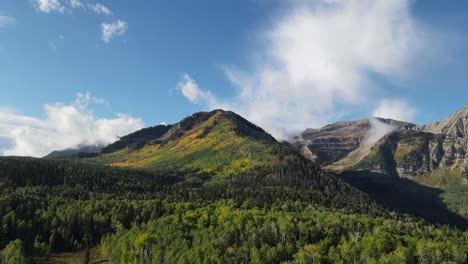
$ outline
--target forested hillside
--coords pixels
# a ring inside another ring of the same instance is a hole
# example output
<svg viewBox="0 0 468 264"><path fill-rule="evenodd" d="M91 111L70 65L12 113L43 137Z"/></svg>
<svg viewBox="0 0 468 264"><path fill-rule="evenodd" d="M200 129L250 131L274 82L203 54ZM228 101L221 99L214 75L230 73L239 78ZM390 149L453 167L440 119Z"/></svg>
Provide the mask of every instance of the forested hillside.
<svg viewBox="0 0 468 264"><path fill-rule="evenodd" d="M135 132L102 149L100 153L41 159L6 157L0 158L0 225L0 245L3 262L9 263L49 261L55 252L99 252L101 259L113 263L336 263L358 262L371 263L466 263L468 259L468 237L466 220L447 210L436 189L413 190L410 183L395 187L351 183L360 188L360 191L329 173L322 171L319 166L288 147L280 144L265 131L232 112L217 110L193 114L174 125L152 127ZM455 189L443 198L453 211L464 213L464 189ZM452 226L434 225L400 211L420 215L433 222L447 224ZM390 211L369 197L366 192L371 194L381 203L395 211ZM89 253L85 253L80 262L90 261ZM353 179L364 180L354 171Z"/></svg>
<svg viewBox="0 0 468 264"><path fill-rule="evenodd" d="M3 262L44 261L51 252L67 252L100 246L103 257L113 263L248 263L278 263L282 261L328 263L347 260L391 262L395 263L419 261L423 263L446 262L463 263L468 260L468 232L452 228L432 225L411 216L389 212L352 187L322 172L313 164L298 158L289 160L274 170L268 167L221 178L199 171L162 171L146 172L85 164L72 161L22 158L0 158L0 212L2 216L0 233Z"/></svg>

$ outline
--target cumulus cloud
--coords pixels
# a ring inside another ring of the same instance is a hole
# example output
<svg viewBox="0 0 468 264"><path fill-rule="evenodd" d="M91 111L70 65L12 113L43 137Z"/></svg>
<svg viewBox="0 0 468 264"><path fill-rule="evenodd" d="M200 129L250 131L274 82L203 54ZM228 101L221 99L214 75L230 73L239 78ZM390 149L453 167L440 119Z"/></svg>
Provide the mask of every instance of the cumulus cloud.
<svg viewBox="0 0 468 264"><path fill-rule="evenodd" d="M93 97L88 93L83 94L79 93L77 97L76 101L70 104L58 103L44 105L45 118L39 118L18 114L11 110L3 108L0 109L0 138L11 143L9 146L3 147L0 151L0 155L10 155L33 156L40 157L49 153L54 150L59 150L76 147L79 145L104 145L115 141L119 137L130 133L142 128L144 125L142 120L125 114L118 113L112 118L99 118L95 117L90 106L97 103L106 103L103 99Z"/></svg>
<svg viewBox="0 0 468 264"><path fill-rule="evenodd" d="M424 30L414 19L410 12L410 0L319 0L315 1L292 1L294 6L274 20L273 24L259 33L261 46L256 51L254 64L246 71L233 66L225 67L226 75L238 92L237 97L226 100L218 98L205 101L218 103L238 112L257 124L262 126L279 139L287 138L291 131L295 133L307 127L318 127L339 117L343 112L360 105L371 105L380 89L372 77L376 75L385 78L403 78L416 60L418 52L426 45ZM183 94L193 103L193 93ZM209 94L207 90L201 94Z"/></svg>
<svg viewBox="0 0 468 264"><path fill-rule="evenodd" d="M384 99L378 102L377 108L373 111L372 115L376 117L388 118L403 121L412 121L416 113L415 108L410 105L407 100L403 99Z"/></svg>
<svg viewBox="0 0 468 264"><path fill-rule="evenodd" d="M14 24L15 24L16 20L15 18L7 16L1 15L0 16L0 28L2 28L10 26Z"/></svg>
<svg viewBox="0 0 468 264"><path fill-rule="evenodd" d="M126 21L118 20L116 22L110 23L102 23L101 25L102 39L105 43L109 43L111 39L115 37L116 36L120 36L124 34L128 28L128 25Z"/></svg>
<svg viewBox="0 0 468 264"><path fill-rule="evenodd" d="M65 7L58 1L60 0L34 0L35 5L38 10L45 13L57 12L62 13L65 11Z"/></svg>
<svg viewBox="0 0 468 264"><path fill-rule="evenodd" d="M88 8L97 14L104 15L108 15L106 16L112 15L112 13L110 9L105 6L101 4L87 4Z"/></svg>

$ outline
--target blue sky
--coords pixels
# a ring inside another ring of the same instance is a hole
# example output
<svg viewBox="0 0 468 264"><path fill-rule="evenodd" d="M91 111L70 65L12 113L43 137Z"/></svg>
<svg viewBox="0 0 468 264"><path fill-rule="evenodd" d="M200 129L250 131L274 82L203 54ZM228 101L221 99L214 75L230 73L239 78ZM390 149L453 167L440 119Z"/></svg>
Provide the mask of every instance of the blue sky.
<svg viewBox="0 0 468 264"><path fill-rule="evenodd" d="M391 4L383 0L326 0L306 1L302 0L188 1L68 0L2 0L0 6L0 153L39 156L50 150L85 143L107 143L124 133L162 122L173 123L194 112L219 107L233 110L264 127L279 139L308 127L315 127L343 119L357 119L375 114L422 124L441 120L468 103L468 78L465 72L468 65L468 5L465 1L401 0ZM79 131L72 138L65 136L71 129ZM86 141L81 135L89 135Z"/></svg>

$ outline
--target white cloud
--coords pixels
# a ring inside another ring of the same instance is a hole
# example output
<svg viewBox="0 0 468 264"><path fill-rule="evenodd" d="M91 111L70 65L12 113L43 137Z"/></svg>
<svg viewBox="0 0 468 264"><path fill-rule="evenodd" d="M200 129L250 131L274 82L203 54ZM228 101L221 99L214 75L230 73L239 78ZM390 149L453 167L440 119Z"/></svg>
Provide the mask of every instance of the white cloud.
<svg viewBox="0 0 468 264"><path fill-rule="evenodd" d="M415 108L410 105L406 99L384 99L378 102L377 108L373 111L372 115L376 117L389 118L402 121L412 121L415 116L416 112Z"/></svg>
<svg viewBox="0 0 468 264"><path fill-rule="evenodd" d="M225 73L238 92L237 97L226 100L218 99L219 102L265 128L277 138L285 138L292 132L296 132L308 127L317 127L333 120L353 107L371 104L380 89L370 75L377 75L383 78L392 78L405 77L426 42L423 38L423 30L410 14L410 0L318 0L316 1L292 1L294 6L290 8L281 16L274 19L271 26L258 34L260 38L260 46L254 51L255 62L249 70L240 70L231 66L225 68Z"/></svg>
<svg viewBox="0 0 468 264"><path fill-rule="evenodd" d="M206 105L211 108L211 107L215 107L218 103L210 91L202 90L198 85L188 74L183 74L181 79L177 85L177 90L179 90L189 101L193 103Z"/></svg>
<svg viewBox="0 0 468 264"><path fill-rule="evenodd" d="M380 139L387 134L397 129L397 127L386 123L382 122L376 118L371 118L369 119L371 127L371 128L366 134L366 136L363 142L363 144L368 145L373 145Z"/></svg>
<svg viewBox="0 0 468 264"><path fill-rule="evenodd" d="M87 11L91 11L97 14L102 15L108 15L106 16L112 15L112 11L109 8L102 4L96 3L91 3L85 4L80 0L67 0L68 7L72 9L81 9ZM60 3L59 0L33 0L36 1L36 6L42 11L48 13L54 10L61 12L66 10L65 6Z"/></svg>
<svg viewBox="0 0 468 264"><path fill-rule="evenodd" d="M120 20L115 21L117 22L109 23L102 23L101 25L102 39L105 43L109 43L112 38L116 36L120 36L124 34L128 28L128 26L127 22Z"/></svg>
<svg viewBox="0 0 468 264"><path fill-rule="evenodd" d="M58 1L60 0L33 0L38 10L45 13L57 12L62 13L65 11L65 7Z"/></svg>
<svg viewBox="0 0 468 264"><path fill-rule="evenodd" d="M108 107L111 105L105 99L92 96L90 92L82 93L81 94L80 92L76 94L75 106L76 105L79 109L84 110L89 108L90 104L101 104L106 106Z"/></svg>
<svg viewBox="0 0 468 264"><path fill-rule="evenodd" d="M82 2L79 0L70 0L68 1L70 6L73 8L82 8L84 6Z"/></svg>
<svg viewBox="0 0 468 264"><path fill-rule="evenodd" d="M40 157L49 153L54 150L58 150L75 147L81 144L90 145L99 145L108 144L118 139L118 136L122 136L142 128L144 124L141 119L132 117L128 115L119 113L112 118L96 118L89 107L91 103L103 103L104 100L93 97L88 93L77 95L77 100L71 104L57 103L44 105L45 118L37 118L25 115L18 114L10 110L4 108L0 108L0 138L6 138L12 144L0 150L0 155L10 155L33 156Z"/></svg>
<svg viewBox="0 0 468 264"><path fill-rule="evenodd" d="M98 14L107 15L107 16L112 15L112 13L110 9L105 6L101 4L89 4L87 5L89 9Z"/></svg>
<svg viewBox="0 0 468 264"><path fill-rule="evenodd" d="M85 4L80 0L31 0L35 7L41 12L47 13L56 12L68 14L72 14L74 9L78 9L82 11L93 12L99 15L110 16L114 13L106 6L102 4L96 3L89 3ZM101 23L101 38L105 43L109 43L113 37L123 35L128 28L128 23L122 20L118 20L112 23ZM54 50L56 50L59 41L54 40L49 42L49 46ZM3 16L0 16L0 27L2 27L2 20Z"/></svg>
<svg viewBox="0 0 468 264"><path fill-rule="evenodd" d="M16 23L16 19L12 17L1 15L0 16L0 28L2 28L10 26Z"/></svg>

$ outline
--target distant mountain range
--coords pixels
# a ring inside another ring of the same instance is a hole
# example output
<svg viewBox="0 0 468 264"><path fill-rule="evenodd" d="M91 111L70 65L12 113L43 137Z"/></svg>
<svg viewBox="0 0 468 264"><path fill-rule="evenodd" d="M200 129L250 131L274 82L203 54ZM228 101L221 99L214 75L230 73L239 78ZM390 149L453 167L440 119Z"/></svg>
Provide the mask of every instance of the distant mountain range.
<svg viewBox="0 0 468 264"><path fill-rule="evenodd" d="M98 166L103 165L126 170L167 175L175 175L186 179L186 184L195 184L207 185L238 181L249 186L262 186L277 185L281 187L296 186L302 186L311 192L316 192L314 199L319 199L320 203L337 205L341 204L348 208L365 208L376 207L376 203L368 195L345 183L333 175L322 170L316 163L305 158L294 149L279 142L264 130L235 113L218 109L208 112L197 112L172 125L160 125L143 129L122 137L115 142L97 151L80 153L71 155L65 150L62 157L56 153L44 160L61 163L73 161L90 166Z"/></svg>
<svg viewBox="0 0 468 264"><path fill-rule="evenodd" d="M407 178L435 186L451 183L468 183L468 107L465 107L444 120L430 125L420 125L384 118L370 118L353 121L340 121L317 129L309 128L293 138L288 145L307 158L320 164L325 169L340 173L349 172L359 172L354 175L361 175L365 172L370 172L371 180L383 182L392 182L402 178ZM209 112L196 113L173 125L160 125L143 129L122 137L117 141L107 146L84 146L50 153L46 158L59 158L65 156L78 156L98 163L121 167L148 168L161 167L181 167L213 172L246 171L258 166L269 166L281 163L281 158L276 155L280 149L284 152L279 143L261 128L230 111L216 110Z"/></svg>
<svg viewBox="0 0 468 264"><path fill-rule="evenodd" d="M231 111L217 110L196 113L172 125L160 125L143 129L122 137L117 141L105 147L87 148L83 146L73 150L52 153L49 157L59 164L63 160L73 159L85 165L108 166L165 175L174 175L184 180L181 186L211 186L215 183L229 184L236 178L242 186L256 187L273 185L277 187L300 186L315 193L314 200L326 206L349 208L375 208L374 200L392 210L420 216L431 221L465 227L468 219L468 198L467 170L468 108L464 107L443 121L423 126L391 119L371 118L354 121L342 121L317 129L307 129L288 143L281 143L259 127ZM265 199L276 199L274 195Z"/></svg>

